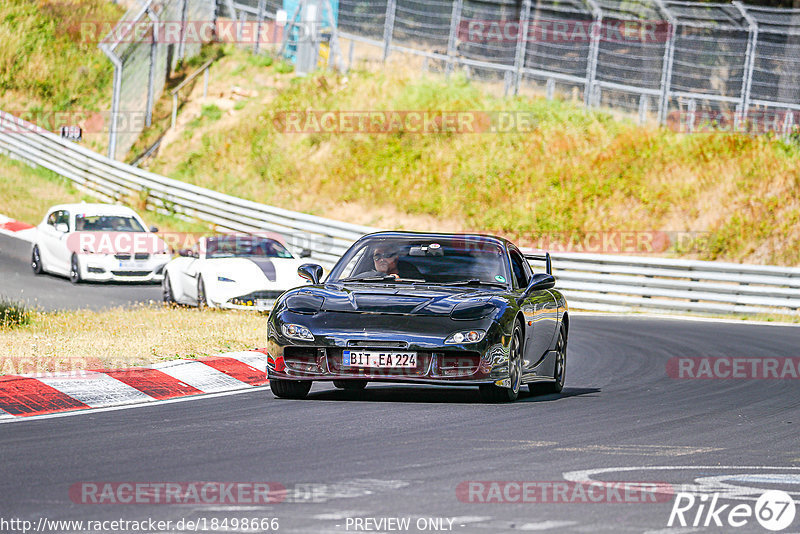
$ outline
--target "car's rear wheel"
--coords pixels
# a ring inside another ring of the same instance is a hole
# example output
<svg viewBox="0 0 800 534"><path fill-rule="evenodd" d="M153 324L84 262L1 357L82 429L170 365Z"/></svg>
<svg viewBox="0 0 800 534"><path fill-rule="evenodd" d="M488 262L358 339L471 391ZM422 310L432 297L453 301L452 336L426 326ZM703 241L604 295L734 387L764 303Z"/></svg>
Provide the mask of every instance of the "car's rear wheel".
<svg viewBox="0 0 800 534"><path fill-rule="evenodd" d="M535 384L530 384L529 387L532 393L542 394L559 393L563 390L565 379L567 348L567 335L563 324L559 331L559 335L556 346L556 360L554 366L554 381L550 382Z"/></svg>
<svg viewBox="0 0 800 534"><path fill-rule="evenodd" d="M337 388L347 390L363 390L367 385L369 381L357 379L355 380L334 380L333 385Z"/></svg>
<svg viewBox="0 0 800 534"><path fill-rule="evenodd" d="M198 308L203 309L208 308L208 303L204 281L201 276L198 281L197 294L197 302Z"/></svg>
<svg viewBox="0 0 800 534"><path fill-rule="evenodd" d="M162 297L164 304L172 305L176 303L172 289L170 280L169 275L165 272L162 284Z"/></svg>
<svg viewBox="0 0 800 534"><path fill-rule="evenodd" d="M37 244L33 248L32 253L31 266L34 274L39 275L43 273L43 268L40 251Z"/></svg>
<svg viewBox="0 0 800 534"><path fill-rule="evenodd" d="M297 399L303 399L308 393L312 385L312 381L296 381L280 379L270 379L269 382L270 387L275 396L282 398Z"/></svg>
<svg viewBox="0 0 800 534"><path fill-rule="evenodd" d="M76 284L81 283L81 278L79 261L77 255L78 254L73 254L71 258L69 277L71 283Z"/></svg>
<svg viewBox="0 0 800 534"><path fill-rule="evenodd" d="M513 402L518 398L521 384L523 353L523 341L522 328L517 320L514 326L511 344L509 348L509 387L503 387L492 384L486 384L479 387L481 396L485 402Z"/></svg>

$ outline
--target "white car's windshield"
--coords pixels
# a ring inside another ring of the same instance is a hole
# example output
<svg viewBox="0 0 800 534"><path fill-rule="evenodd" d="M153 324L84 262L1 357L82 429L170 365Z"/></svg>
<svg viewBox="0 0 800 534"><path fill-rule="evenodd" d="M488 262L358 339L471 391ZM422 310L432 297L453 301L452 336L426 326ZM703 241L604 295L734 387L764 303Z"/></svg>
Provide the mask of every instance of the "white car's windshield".
<svg viewBox="0 0 800 534"><path fill-rule="evenodd" d="M245 257L258 258L292 258L291 253L280 243L272 239L262 238L253 238L249 236L226 236L208 238L206 245L206 257L210 259L215 258Z"/></svg>
<svg viewBox="0 0 800 534"><path fill-rule="evenodd" d="M146 232L145 228L134 218L129 216L97 215L90 215L78 214L75 219L75 230L77 231L136 232Z"/></svg>
<svg viewBox="0 0 800 534"><path fill-rule="evenodd" d="M379 283L399 280L418 281L436 284L465 284L506 286L509 280L504 250L496 241L475 236L451 236L439 237L417 236L395 237L371 236L363 239L344 256L331 273L329 281L358 281Z"/></svg>

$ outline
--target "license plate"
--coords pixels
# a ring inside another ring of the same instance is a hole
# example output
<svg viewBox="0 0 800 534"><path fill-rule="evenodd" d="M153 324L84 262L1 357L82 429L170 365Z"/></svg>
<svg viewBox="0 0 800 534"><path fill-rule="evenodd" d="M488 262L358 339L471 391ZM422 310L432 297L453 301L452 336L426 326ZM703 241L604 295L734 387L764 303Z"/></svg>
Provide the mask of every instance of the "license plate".
<svg viewBox="0 0 800 534"><path fill-rule="evenodd" d="M412 352L389 352L367 351L359 351L343 350L343 366L348 367L371 368L415 368L417 361L417 354Z"/></svg>
<svg viewBox="0 0 800 534"><path fill-rule="evenodd" d="M130 261L119 261L119 269L131 269L135 270L142 269L146 268L146 262L142 261L128 260Z"/></svg>

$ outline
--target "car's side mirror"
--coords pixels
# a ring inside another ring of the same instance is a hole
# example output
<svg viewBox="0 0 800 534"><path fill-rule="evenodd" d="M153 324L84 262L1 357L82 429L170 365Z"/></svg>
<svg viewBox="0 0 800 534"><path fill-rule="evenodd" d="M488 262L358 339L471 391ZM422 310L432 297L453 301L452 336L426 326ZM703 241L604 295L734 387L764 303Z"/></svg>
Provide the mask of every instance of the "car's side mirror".
<svg viewBox="0 0 800 534"><path fill-rule="evenodd" d="M298 268L298 275L302 278L310 281L314 284L319 284L321 278L323 274L323 268L319 265L311 263L307 263L302 265Z"/></svg>
<svg viewBox="0 0 800 534"><path fill-rule="evenodd" d="M528 284L527 291L531 291L540 290L550 289L554 287L556 282L555 277L551 274L543 273L539 273L534 275L531 279L530 283Z"/></svg>
<svg viewBox="0 0 800 534"><path fill-rule="evenodd" d="M300 251L299 256L302 258L307 258L311 257L312 253L312 251L311 250L307 248L304 248Z"/></svg>
<svg viewBox="0 0 800 534"><path fill-rule="evenodd" d="M55 226L56 231L63 233L65 233L69 232L69 227L67 223L57 223Z"/></svg>
<svg viewBox="0 0 800 534"><path fill-rule="evenodd" d="M150 232L153 233L157 233L159 231L158 227L154 226L150 226L149 229Z"/></svg>

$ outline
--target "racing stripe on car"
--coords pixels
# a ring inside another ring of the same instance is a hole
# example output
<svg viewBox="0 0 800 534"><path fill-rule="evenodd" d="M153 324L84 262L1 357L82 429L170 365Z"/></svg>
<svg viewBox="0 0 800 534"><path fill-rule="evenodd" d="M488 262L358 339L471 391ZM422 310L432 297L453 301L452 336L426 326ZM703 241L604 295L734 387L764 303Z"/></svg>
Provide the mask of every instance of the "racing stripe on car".
<svg viewBox="0 0 800 534"><path fill-rule="evenodd" d="M65 376L38 378L41 382L93 408L100 407L133 403L154 401L154 398L104 373L86 371Z"/></svg>
<svg viewBox="0 0 800 534"><path fill-rule="evenodd" d="M103 371L108 375L158 400L203 393L203 391L184 383L177 379L164 373L160 370L147 368L130 368L132 369L114 370L109 370Z"/></svg>
<svg viewBox="0 0 800 534"><path fill-rule="evenodd" d="M252 385L263 385L267 383L265 371L261 371L254 367L235 358L225 357L220 356L204 359L202 363L245 383Z"/></svg>
<svg viewBox="0 0 800 534"><path fill-rule="evenodd" d="M0 408L5 412L15 416L28 416L68 410L85 409L90 407L82 402L34 378L11 375L0 377Z"/></svg>
<svg viewBox="0 0 800 534"><path fill-rule="evenodd" d="M180 360L182 361L167 362L153 366L168 375L181 381L206 393L225 391L249 387L249 385L214 368L199 361L192 361Z"/></svg>

